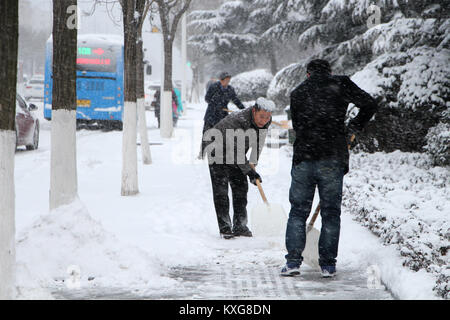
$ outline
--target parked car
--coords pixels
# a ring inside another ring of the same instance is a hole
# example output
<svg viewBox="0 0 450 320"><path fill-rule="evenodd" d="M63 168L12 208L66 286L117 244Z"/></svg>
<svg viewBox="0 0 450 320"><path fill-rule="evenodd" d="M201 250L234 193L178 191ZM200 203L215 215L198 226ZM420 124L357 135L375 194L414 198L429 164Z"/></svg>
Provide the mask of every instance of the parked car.
<svg viewBox="0 0 450 320"><path fill-rule="evenodd" d="M33 76L26 84L24 91L24 96L26 100L28 100L32 98L42 99L43 101L44 97L44 76L42 75L33 75Z"/></svg>
<svg viewBox="0 0 450 320"><path fill-rule="evenodd" d="M19 146L26 146L26 150L34 150L38 148L39 144L39 132L40 130L39 121L32 111L39 109L33 104L27 105L26 101L18 94L16 96L16 114L15 119L16 141L16 148Z"/></svg>

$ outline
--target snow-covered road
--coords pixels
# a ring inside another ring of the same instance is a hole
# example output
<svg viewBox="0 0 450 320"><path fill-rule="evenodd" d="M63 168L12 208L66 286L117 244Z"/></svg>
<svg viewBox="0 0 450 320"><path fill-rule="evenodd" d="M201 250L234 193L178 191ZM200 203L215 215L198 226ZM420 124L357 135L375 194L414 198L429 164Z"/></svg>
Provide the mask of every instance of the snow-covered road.
<svg viewBox="0 0 450 320"><path fill-rule="evenodd" d="M199 146L203 115L206 104L188 105L187 113L180 119L173 139L161 139L153 113L147 112L149 134L153 164L144 167L138 148L139 195L129 197L120 197L122 133L80 130L77 134L79 202L48 214L50 146L50 124L41 118L41 147L35 151L17 151L16 156L16 212L18 280L19 298L126 298L177 299L379 299L430 297L419 288L429 284L426 275L417 276L401 267L400 256L393 248L383 246L379 239L355 221L344 206L336 279L324 280L317 271L304 265L300 278L281 278L278 273L284 262L285 249L283 238L256 237L225 240L219 238L212 198L209 174L206 162L195 160ZM290 182L290 155L285 147L280 149L265 148L259 166L269 201L282 204L285 212L289 211L288 193ZM257 189L250 185L248 210L261 202ZM80 273L79 287L68 286L69 272L75 267ZM368 283L372 283L383 282L373 288Z"/></svg>

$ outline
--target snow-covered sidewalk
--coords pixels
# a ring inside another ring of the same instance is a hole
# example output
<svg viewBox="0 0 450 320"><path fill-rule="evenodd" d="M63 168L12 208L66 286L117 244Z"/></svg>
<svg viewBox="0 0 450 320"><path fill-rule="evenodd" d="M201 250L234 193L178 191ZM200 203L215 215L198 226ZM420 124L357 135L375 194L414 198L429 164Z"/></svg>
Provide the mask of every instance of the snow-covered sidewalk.
<svg viewBox="0 0 450 320"><path fill-rule="evenodd" d="M153 165L142 165L140 149L138 153L139 194L131 197L120 197L121 154L122 132L77 131L78 179L80 200L49 214L48 204L50 149L49 123L42 125L40 149L36 151L26 152L18 151L16 155L17 279L19 289L18 298L98 298L205 299L388 299L434 299L435 277L423 271L415 272L402 266L402 257L394 245L384 245L382 240L354 220L354 208L349 200L344 203L338 262L338 277L324 281L316 271L304 265L302 275L297 278L281 278L278 273L284 262L285 249L283 239L259 237L224 240L219 238L211 191L209 174L206 162L195 160L198 151L205 104L188 106L187 113L179 120L174 139L160 139L153 113L147 113ZM282 204L285 212L289 211L288 192L290 184L291 151L289 146L279 149L264 148L259 167L269 201ZM261 201L256 188L250 185L248 210ZM365 182L355 175L346 177L352 187L355 181ZM369 172L368 168L354 167L354 172Z"/></svg>

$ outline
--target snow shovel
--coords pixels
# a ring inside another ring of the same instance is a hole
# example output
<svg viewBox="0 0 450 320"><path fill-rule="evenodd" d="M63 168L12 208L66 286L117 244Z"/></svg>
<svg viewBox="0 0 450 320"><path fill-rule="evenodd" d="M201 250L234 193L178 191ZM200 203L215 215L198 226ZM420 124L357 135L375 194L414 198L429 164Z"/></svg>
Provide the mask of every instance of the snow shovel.
<svg viewBox="0 0 450 320"><path fill-rule="evenodd" d="M260 181L256 179L256 182L259 192L264 203L256 206L252 209L251 214L251 218L252 232L257 236L279 236L283 234L286 230L286 226L287 218L283 208L280 204L269 203L262 188ZM254 166L252 163L251 166L254 170Z"/></svg>
<svg viewBox="0 0 450 320"><path fill-rule="evenodd" d="M320 202L316 208L316 209L307 226L306 231L306 241L305 248L302 254L304 261L308 265L313 268L318 269L319 267L318 258L319 260L318 249L318 244L320 235L320 231L314 228L314 224L317 218L320 211Z"/></svg>
<svg viewBox="0 0 450 320"><path fill-rule="evenodd" d="M314 224L317 218L320 211L320 201L316 208L314 213L309 222L306 229L306 241L305 248L302 254L304 259L305 263L314 268L318 269L319 267L318 258L319 260L318 249L318 245L320 234L319 230L314 228ZM350 143L354 140L356 135L352 135L350 139ZM348 147L350 150L350 145L349 143Z"/></svg>

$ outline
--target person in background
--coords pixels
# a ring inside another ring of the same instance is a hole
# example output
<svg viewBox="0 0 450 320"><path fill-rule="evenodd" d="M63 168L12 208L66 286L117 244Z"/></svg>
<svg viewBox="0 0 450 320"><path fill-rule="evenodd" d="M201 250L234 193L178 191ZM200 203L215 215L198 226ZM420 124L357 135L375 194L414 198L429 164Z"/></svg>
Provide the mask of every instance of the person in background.
<svg viewBox="0 0 450 320"><path fill-rule="evenodd" d="M173 89L176 95L177 99L177 113L179 117L180 117L183 112L183 106L181 98L181 93L179 89L174 87Z"/></svg>
<svg viewBox="0 0 450 320"><path fill-rule="evenodd" d="M229 112L227 110L229 101L232 101L240 109L245 109L245 107L237 96L233 87L229 83L231 79L231 75L227 72L222 72L219 76L220 80L210 85L205 96L205 100L208 104L208 106L204 118L204 122L203 133L214 126L220 121L227 116ZM203 158L204 154L203 146L200 152L199 158Z"/></svg>
<svg viewBox="0 0 450 320"><path fill-rule="evenodd" d="M158 128L160 128L160 89L157 89L154 95L154 99L151 104L155 109L155 117L157 118L158 124ZM173 125L176 126L179 115L177 111L178 109L178 101L177 96L174 90L172 90L172 109Z"/></svg>
<svg viewBox="0 0 450 320"><path fill-rule="evenodd" d="M218 79L214 77L211 77L209 81L207 83L205 89L206 87L206 92L207 92L210 86L218 81Z"/></svg>

